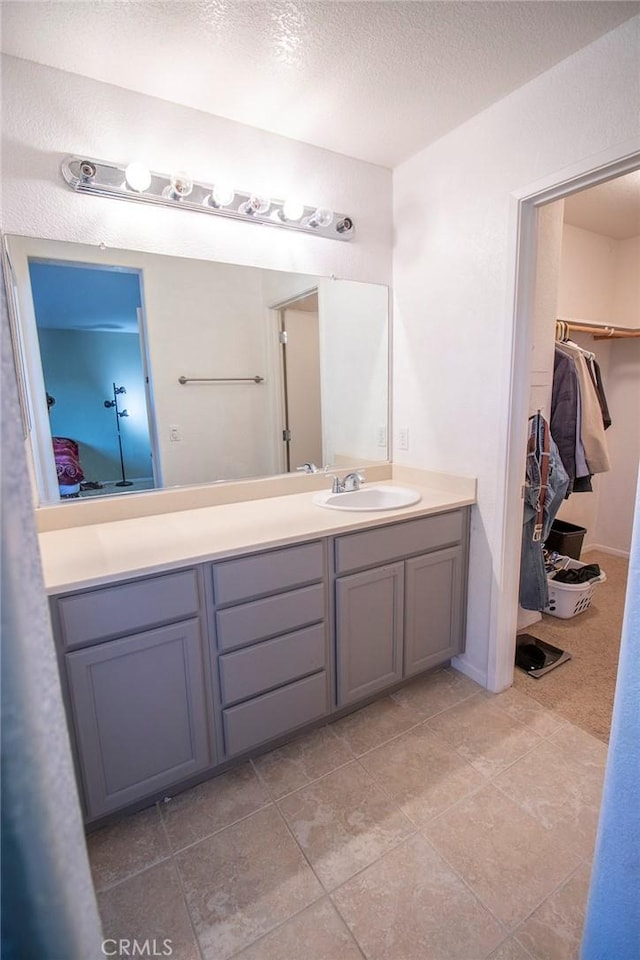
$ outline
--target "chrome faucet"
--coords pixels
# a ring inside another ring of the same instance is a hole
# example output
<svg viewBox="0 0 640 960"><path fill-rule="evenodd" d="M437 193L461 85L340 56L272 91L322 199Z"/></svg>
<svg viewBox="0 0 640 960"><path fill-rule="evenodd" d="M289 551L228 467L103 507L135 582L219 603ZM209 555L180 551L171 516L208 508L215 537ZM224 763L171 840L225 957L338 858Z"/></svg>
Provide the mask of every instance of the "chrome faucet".
<svg viewBox="0 0 640 960"><path fill-rule="evenodd" d="M364 475L359 472L350 472L342 480L337 476L333 476L332 489L332 493L338 493L356 491L360 488L360 484L365 481Z"/></svg>

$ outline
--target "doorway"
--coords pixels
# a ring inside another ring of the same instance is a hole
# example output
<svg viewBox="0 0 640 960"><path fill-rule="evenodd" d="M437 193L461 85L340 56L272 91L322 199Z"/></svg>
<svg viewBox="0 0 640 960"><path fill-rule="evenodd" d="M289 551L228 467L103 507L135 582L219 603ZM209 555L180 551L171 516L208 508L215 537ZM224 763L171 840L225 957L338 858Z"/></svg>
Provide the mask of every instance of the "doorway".
<svg viewBox="0 0 640 960"><path fill-rule="evenodd" d="M516 668L513 683L518 689L601 740L608 741L618 661L640 449L640 285L637 266L640 261L640 172L611 179L545 206L539 211L536 280L534 299L534 342L529 414L540 409L549 422L568 473L577 477L557 512L556 537L547 547L571 558L571 563L587 565L604 579L601 584L551 586L552 608L543 612L519 611L519 625L531 637L569 652L572 660L538 679ZM567 367L575 368L575 356L598 376L601 391L600 434L610 467L596 467L588 478L577 464L575 436L570 442L566 429L571 416L567 396L558 396L559 385L567 382ZM556 382L554 368L558 363L564 372Z"/></svg>
<svg viewBox="0 0 640 960"><path fill-rule="evenodd" d="M318 305L318 290L313 290L278 307L278 336L280 347L282 386L282 410L285 471L292 472L304 467L306 463L321 466L323 461L322 405L321 400L319 311Z"/></svg>
<svg viewBox="0 0 640 960"><path fill-rule="evenodd" d="M622 157L612 149L607 156L603 156L599 165L574 169L570 175L560 181L553 175L529 189L525 188L512 196L512 221L514 229L513 276L514 322L511 355L511 372L508 403L508 442L506 450L502 552L498 560L498 572L493 593L488 664L488 688L494 691L504 690L513 683L515 644L517 625L519 564L522 527L522 498L523 460L526 442L531 380L531 354L533 339L533 303L538 225L537 221L538 211L547 204L608 180L640 169L640 152L634 152Z"/></svg>
<svg viewBox="0 0 640 960"><path fill-rule="evenodd" d="M157 485L151 437L149 383L143 346L143 305L139 271L30 257L28 267L59 495L61 499L103 496L152 488Z"/></svg>

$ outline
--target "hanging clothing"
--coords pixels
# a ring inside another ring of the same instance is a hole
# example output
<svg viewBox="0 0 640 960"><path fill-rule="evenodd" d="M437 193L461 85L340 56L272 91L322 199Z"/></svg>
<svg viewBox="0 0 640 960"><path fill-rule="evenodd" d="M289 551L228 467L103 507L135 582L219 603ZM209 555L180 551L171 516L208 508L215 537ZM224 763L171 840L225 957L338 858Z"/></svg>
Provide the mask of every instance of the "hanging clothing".
<svg viewBox="0 0 640 960"><path fill-rule="evenodd" d="M606 398L599 364L592 355L588 360L589 367L595 386L602 414L604 430L608 429L612 424L612 420L610 415Z"/></svg>
<svg viewBox="0 0 640 960"><path fill-rule="evenodd" d="M581 427L580 434L590 474L606 472L610 470L610 463L605 435L602 412L596 389L590 373L585 354L578 346L570 342L562 342L557 345L558 349L574 359L580 392L581 406Z"/></svg>
<svg viewBox="0 0 640 960"><path fill-rule="evenodd" d="M550 422L552 435L558 446L561 458L569 478L567 496L572 492L592 491L591 474L605 472L610 469L606 439L604 435L605 424L611 422L604 392L600 370L593 356L570 342L557 342L554 354L554 371Z"/></svg>
<svg viewBox="0 0 640 960"><path fill-rule="evenodd" d="M531 418L527 451L520 576L520 604L524 609L543 610L548 604L548 584L544 562L543 547L552 523L565 496L569 480L547 422L538 412Z"/></svg>
<svg viewBox="0 0 640 960"><path fill-rule="evenodd" d="M572 359L556 348L554 352L554 366L551 407L550 427L553 438L556 443L566 471L572 483L576 476L576 438L579 432L577 420L578 388L577 374Z"/></svg>

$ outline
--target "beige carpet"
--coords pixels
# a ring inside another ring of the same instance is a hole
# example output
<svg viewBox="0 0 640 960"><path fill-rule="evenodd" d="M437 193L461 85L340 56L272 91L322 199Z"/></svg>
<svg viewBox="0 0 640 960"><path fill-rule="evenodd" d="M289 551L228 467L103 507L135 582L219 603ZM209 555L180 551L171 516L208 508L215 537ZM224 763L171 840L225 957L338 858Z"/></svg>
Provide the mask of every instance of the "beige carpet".
<svg viewBox="0 0 640 960"><path fill-rule="evenodd" d="M608 742L615 687L628 567L628 560L597 551L582 553L581 562L598 563L607 576L607 581L596 586L590 608L573 618L566 620L543 614L543 619L523 631L571 653L572 659L537 680L516 667L514 677L514 686L604 742Z"/></svg>

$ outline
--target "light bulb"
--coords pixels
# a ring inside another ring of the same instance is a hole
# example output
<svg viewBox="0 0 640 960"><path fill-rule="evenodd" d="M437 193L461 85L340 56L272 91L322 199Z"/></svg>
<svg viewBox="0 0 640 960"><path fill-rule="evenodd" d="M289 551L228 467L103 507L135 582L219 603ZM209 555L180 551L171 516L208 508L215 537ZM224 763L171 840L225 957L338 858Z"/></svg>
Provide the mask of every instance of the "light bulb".
<svg viewBox="0 0 640 960"><path fill-rule="evenodd" d="M294 198L289 198L284 203L282 209L279 213L280 218L285 221L297 221L301 219L304 213L304 204Z"/></svg>
<svg viewBox="0 0 640 960"><path fill-rule="evenodd" d="M271 203L270 199L256 195L251 195L248 200L247 200L240 205L238 209L240 213L247 215L264 214L268 211Z"/></svg>
<svg viewBox="0 0 640 960"><path fill-rule="evenodd" d="M222 183L216 183L213 187L211 197L214 206L221 207L226 207L232 204L235 198L235 192L233 188L226 184Z"/></svg>
<svg viewBox="0 0 640 960"><path fill-rule="evenodd" d="M325 208L317 208L314 213L303 221L303 225L315 228L320 227L324 228L328 226L332 223L334 215L332 210Z"/></svg>
<svg viewBox="0 0 640 960"><path fill-rule="evenodd" d="M125 177L127 185L133 190L137 192L143 192L147 190L151 183L151 176L150 172L146 166L140 162L134 161L127 166L125 170Z"/></svg>
<svg viewBox="0 0 640 960"><path fill-rule="evenodd" d="M163 196L175 200L180 200L184 199L190 195L193 189L193 182L189 175L183 171L179 171L171 176L170 184L163 189Z"/></svg>

